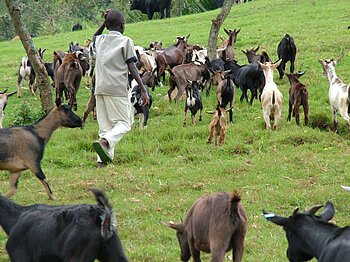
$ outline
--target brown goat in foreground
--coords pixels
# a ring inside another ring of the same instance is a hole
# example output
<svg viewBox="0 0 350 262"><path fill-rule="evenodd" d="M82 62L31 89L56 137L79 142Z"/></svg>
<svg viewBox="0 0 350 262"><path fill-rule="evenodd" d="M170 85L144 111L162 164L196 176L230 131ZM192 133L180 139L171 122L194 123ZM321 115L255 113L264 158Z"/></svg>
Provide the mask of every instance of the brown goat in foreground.
<svg viewBox="0 0 350 262"><path fill-rule="evenodd" d="M288 78L290 83L289 96L289 111L287 119L289 121L291 121L291 115L293 111L293 116L295 117L297 125L300 125L300 106L303 106L305 119L305 124L307 127L309 120L309 116L308 97L308 93L307 89L305 85L299 82L299 77L303 75L305 73L303 72L299 72L297 73L289 74L285 73L285 74Z"/></svg>
<svg viewBox="0 0 350 262"><path fill-rule="evenodd" d="M231 108L227 110L224 108L219 106L219 104L218 104L211 121L210 126L209 136L207 142L209 145L214 135L214 142L216 146L219 145L223 145L225 142L225 137L227 130L227 111L232 110L232 108Z"/></svg>
<svg viewBox="0 0 350 262"><path fill-rule="evenodd" d="M44 152L44 148L54 131L61 126L73 128L78 127L82 127L83 123L81 119L66 105L61 105L57 99L56 106L49 113L32 125L28 126L13 127L0 129L0 143L1 147L0 154L0 170L8 170L10 173L10 190L5 196L10 197L16 193L18 184L18 181L22 171L30 169L34 175L38 178L43 185L50 199L53 199L52 192L41 167L41 162Z"/></svg>
<svg viewBox="0 0 350 262"><path fill-rule="evenodd" d="M177 236L181 250L181 261L188 261L192 255L194 262L200 262L200 251L212 254L211 262L223 262L225 257L225 252L232 250L232 257L235 262L241 262L244 250L244 242L247 229L247 219L242 205L240 196L236 193L231 194L222 192L200 197L190 209L184 222L179 224L172 222L163 222L163 224L177 231Z"/></svg>

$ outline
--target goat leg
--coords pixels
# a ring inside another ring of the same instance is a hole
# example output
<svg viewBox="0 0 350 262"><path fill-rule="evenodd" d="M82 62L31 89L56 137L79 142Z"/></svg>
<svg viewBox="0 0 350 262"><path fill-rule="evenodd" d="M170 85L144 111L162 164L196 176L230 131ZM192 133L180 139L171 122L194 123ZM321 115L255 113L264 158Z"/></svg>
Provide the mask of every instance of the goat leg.
<svg viewBox="0 0 350 262"><path fill-rule="evenodd" d="M11 197L16 193L18 184L18 180L20 176L20 173L10 173L9 181L10 185L10 190L6 195L6 197L10 198Z"/></svg>
<svg viewBox="0 0 350 262"><path fill-rule="evenodd" d="M49 198L49 200L54 200L53 194L51 189L42 170L40 166L38 166L30 168L31 170L40 181L43 185Z"/></svg>
<svg viewBox="0 0 350 262"><path fill-rule="evenodd" d="M187 120L187 108L186 106L184 113L183 127L186 127L187 123L185 122L187 122L186 118Z"/></svg>

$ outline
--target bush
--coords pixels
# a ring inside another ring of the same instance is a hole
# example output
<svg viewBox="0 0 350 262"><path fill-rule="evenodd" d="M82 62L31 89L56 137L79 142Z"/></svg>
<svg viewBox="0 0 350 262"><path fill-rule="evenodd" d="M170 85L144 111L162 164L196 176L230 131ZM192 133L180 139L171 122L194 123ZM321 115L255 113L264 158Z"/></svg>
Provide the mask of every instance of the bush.
<svg viewBox="0 0 350 262"><path fill-rule="evenodd" d="M15 110L16 114L14 117L13 124L15 126L23 126L32 124L35 122L44 115L43 111L37 108L33 108L29 102L24 101L20 104L16 106Z"/></svg>

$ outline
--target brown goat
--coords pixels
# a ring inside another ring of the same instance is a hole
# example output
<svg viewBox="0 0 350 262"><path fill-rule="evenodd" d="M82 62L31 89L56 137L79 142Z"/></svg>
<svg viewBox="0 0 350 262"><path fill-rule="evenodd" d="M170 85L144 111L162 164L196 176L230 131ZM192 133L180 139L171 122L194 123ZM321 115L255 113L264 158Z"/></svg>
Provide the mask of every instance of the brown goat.
<svg viewBox="0 0 350 262"><path fill-rule="evenodd" d="M41 162L44 152L44 148L54 131L61 126L73 128L78 127L82 127L83 123L81 119L75 114L71 110L67 105L61 105L58 99L56 102L56 106L45 116L32 125L23 127L13 127L0 129L0 142L1 146L0 155L0 170L6 170L10 172L10 190L6 196L10 197L15 194L17 190L18 180L22 171L30 169L34 175L38 178L43 185L50 199L53 199L52 192L41 167Z"/></svg>
<svg viewBox="0 0 350 262"><path fill-rule="evenodd" d="M219 145L223 145L225 142L225 138L227 130L227 112L228 110L232 110L232 108L231 108L227 110L224 108L219 106L219 104L218 104L214 113L211 121L209 127L210 127L209 132L207 143L210 144L212 140L212 139L214 135L214 143L216 146Z"/></svg>
<svg viewBox="0 0 350 262"><path fill-rule="evenodd" d="M170 74L169 80L169 84L168 97L170 102L171 100L171 94L175 89L177 85L178 91L176 97L174 98L175 102L178 102L183 93L186 89L187 84L188 84L187 80L192 81L197 81L201 79L205 74L208 70L208 68L209 60L207 59L205 64L198 64L194 63L186 64L179 65L171 69L168 66L168 70Z"/></svg>
<svg viewBox="0 0 350 262"><path fill-rule="evenodd" d="M55 81L56 95L56 99L60 99L62 103L63 97L63 91L67 91L69 95L69 105L75 110L77 110L77 106L76 95L78 91L82 77L83 71L79 61L79 56L84 54L77 50L76 52L66 54L62 63L58 68L56 63L55 66L57 69L55 73ZM59 58L57 58L58 62L59 64Z"/></svg>
<svg viewBox="0 0 350 262"><path fill-rule="evenodd" d="M302 105L304 110L305 122L306 127L308 125L309 117L308 97L308 93L307 89L305 85L299 82L299 77L303 75L305 73L303 72L299 72L297 73L289 74L285 73L285 74L288 78L291 86L290 85L289 94L289 111L287 119L289 121L291 121L291 115L293 111L293 116L295 117L297 125L300 125L300 106Z"/></svg>
<svg viewBox="0 0 350 262"><path fill-rule="evenodd" d="M222 192L200 197L190 209L184 222L179 224L172 222L164 222L163 224L177 231L177 236L181 250L181 261L188 261L192 255L194 262L200 262L200 251L212 254L211 262L223 262L225 257L225 252L232 250L232 254L234 262L241 262L244 250L244 243L247 227L247 219L242 204L240 203L241 197L236 193L231 194Z"/></svg>

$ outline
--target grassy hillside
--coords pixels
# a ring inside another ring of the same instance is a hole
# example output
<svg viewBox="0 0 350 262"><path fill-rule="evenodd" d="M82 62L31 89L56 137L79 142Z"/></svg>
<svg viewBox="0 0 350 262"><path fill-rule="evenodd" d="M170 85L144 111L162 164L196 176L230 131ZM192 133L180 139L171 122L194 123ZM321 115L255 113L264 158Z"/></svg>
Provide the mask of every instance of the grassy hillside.
<svg viewBox="0 0 350 262"><path fill-rule="evenodd" d="M57 200L49 203L43 187L30 172L23 172L18 191L13 200L19 204L47 203L51 204L94 203L88 188L95 187L103 189L107 192L117 215L117 228L127 255L131 261L179 261L179 246L174 232L161 225L160 221L172 220L178 221L185 216L192 203L201 195L219 191L239 190L249 221L244 261L286 261L285 251L287 246L283 229L266 222L261 213L262 208L288 217L296 207L303 209L332 200L336 209L334 222L341 226L350 225L350 194L340 189L340 184L350 185L349 168L350 136L343 119L339 118L340 132L336 134L326 129L296 126L295 121L287 122L289 82L285 77L281 82L275 73L275 80L284 96L282 118L279 131L265 131L260 104L256 100L252 106L239 102L240 90L236 89L234 116L234 124L229 126L226 144L221 147L206 144L210 115L204 113L204 119L195 126L182 127L184 103L175 104L163 99L168 87L157 88L153 94L155 108L151 112L148 129L133 128L116 147L116 158L113 165L101 170L95 168L95 156L90 145L97 137L98 123L89 118L84 129L60 129L56 131L47 146L42 164ZM350 82L349 31L348 32L350 2L346 0L331 1L321 0L257 0L243 5L234 5L231 13L224 24L224 28L241 28L235 48L236 58L240 64L246 63L246 58L240 50L253 48L260 44L273 60L277 60L276 50L278 43L287 32L294 37L297 48L296 70L303 70L307 73L300 80L308 86L311 123L321 119L331 126L331 114L328 98L328 81L322 72L318 59L336 58L344 51L348 53L337 67L337 73L345 82ZM172 44L176 36L191 34L189 43L206 44L211 22L219 11L214 11L196 15L127 25L125 34L133 38L136 45L147 46L150 41L162 40L166 47ZM0 42L0 89L16 90L16 84L18 65L24 52L20 42ZM87 38L91 38L93 31L83 31L33 39L38 47L47 48L45 60L50 61L53 50L66 50L70 41L82 42ZM3 126L10 126L14 121L22 103L28 103L34 112L40 109L39 97L29 96L29 89L24 89L22 98L10 97ZM83 82L78 94L78 114L82 115L90 94ZM6 235L0 231L0 261L9 261L5 249ZM0 192L8 192L8 172L0 172ZM203 98L205 110L212 110L215 104L215 95L212 90L211 96ZM210 261L210 255L203 255L203 261Z"/></svg>

